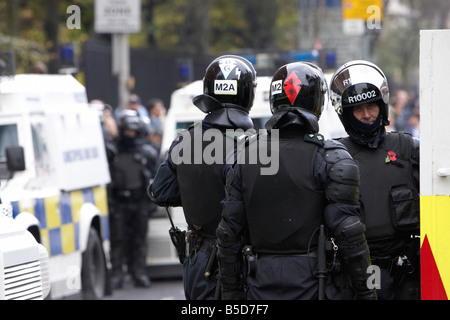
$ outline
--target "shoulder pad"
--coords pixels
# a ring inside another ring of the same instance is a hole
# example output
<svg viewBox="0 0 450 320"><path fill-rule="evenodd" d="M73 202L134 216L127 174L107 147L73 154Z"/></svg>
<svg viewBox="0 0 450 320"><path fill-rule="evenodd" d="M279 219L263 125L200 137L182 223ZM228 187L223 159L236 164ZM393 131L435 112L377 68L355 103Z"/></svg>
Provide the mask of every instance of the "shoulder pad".
<svg viewBox="0 0 450 320"><path fill-rule="evenodd" d="M306 133L304 136L304 141L309 142L311 142L319 145L320 146L324 146L324 142L325 142L324 136L319 133Z"/></svg>
<svg viewBox="0 0 450 320"><path fill-rule="evenodd" d="M347 150L347 148L340 142L334 139L327 139L324 143L323 148L326 149L343 149Z"/></svg>
<svg viewBox="0 0 450 320"><path fill-rule="evenodd" d="M323 149L325 150L324 154L324 158L327 163L336 163L342 160L347 159L351 159L353 162L353 158L348 151L344 145L336 141L333 142L329 145L327 145L328 141L330 141L331 140L327 140Z"/></svg>

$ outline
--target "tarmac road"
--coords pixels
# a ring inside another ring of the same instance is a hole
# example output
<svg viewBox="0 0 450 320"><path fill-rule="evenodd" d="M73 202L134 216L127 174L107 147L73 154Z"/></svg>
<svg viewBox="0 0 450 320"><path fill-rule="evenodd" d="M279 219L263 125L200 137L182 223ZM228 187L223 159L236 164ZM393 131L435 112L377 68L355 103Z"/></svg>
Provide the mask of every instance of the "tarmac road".
<svg viewBox="0 0 450 320"><path fill-rule="evenodd" d="M150 288L135 288L131 278L127 276L124 281L123 288L113 290L112 295L105 296L103 300L144 300L152 300L156 301L161 300L185 300L185 297L183 287L182 278L180 277L160 278L152 279ZM68 296L57 300L82 300L81 292L80 294Z"/></svg>
<svg viewBox="0 0 450 320"><path fill-rule="evenodd" d="M135 288L131 279L127 278L122 289L118 289L114 290L112 295L104 297L104 300L185 300L182 281L181 278L171 279L162 279L152 280L152 284L150 288Z"/></svg>

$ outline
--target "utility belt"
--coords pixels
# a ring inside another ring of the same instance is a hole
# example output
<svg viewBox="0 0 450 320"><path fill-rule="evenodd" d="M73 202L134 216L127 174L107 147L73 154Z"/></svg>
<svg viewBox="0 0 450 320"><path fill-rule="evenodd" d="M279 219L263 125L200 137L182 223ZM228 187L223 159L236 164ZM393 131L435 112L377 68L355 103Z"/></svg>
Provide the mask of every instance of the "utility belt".
<svg viewBox="0 0 450 320"><path fill-rule="evenodd" d="M318 257L317 250L312 251L307 253L299 252L256 252L252 246L248 245L243 248L242 253L244 260L244 264L243 269L244 271L243 276L254 276L256 271L256 264L259 258L262 258L272 256L288 256L293 257L291 256L302 257L311 257L316 258Z"/></svg>
<svg viewBox="0 0 450 320"><path fill-rule="evenodd" d="M372 255L371 258L371 264L380 268L388 270L392 276L396 276L401 273L402 274L411 274L415 271L415 267L413 263L409 257L405 255L384 256L383 257Z"/></svg>
<svg viewBox="0 0 450 320"><path fill-rule="evenodd" d="M192 230L188 230L186 234L186 257L190 257L195 255L199 251L205 252L208 256L208 259L204 274L205 278L210 279L216 274L218 268L217 257L217 239L213 238L205 237L201 235L197 232Z"/></svg>
<svg viewBox="0 0 450 320"><path fill-rule="evenodd" d="M378 254L378 252L371 252L371 264L379 267L379 268L388 270L392 276L396 276L408 274L412 274L420 268L420 238L417 236L411 236L411 237L400 250L389 254Z"/></svg>
<svg viewBox="0 0 450 320"><path fill-rule="evenodd" d="M189 229L186 233L186 256L188 257L193 255L196 251L200 251L204 252L208 254L212 251L213 248L216 244L216 239L214 238L205 237L201 235L196 231L190 230Z"/></svg>

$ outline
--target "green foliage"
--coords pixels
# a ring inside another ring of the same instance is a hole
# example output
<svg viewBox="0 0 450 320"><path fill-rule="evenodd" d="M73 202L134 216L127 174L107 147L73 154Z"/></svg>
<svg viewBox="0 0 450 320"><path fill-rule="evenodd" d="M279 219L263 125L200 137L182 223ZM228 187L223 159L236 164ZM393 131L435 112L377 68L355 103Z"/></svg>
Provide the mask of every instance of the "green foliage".
<svg viewBox="0 0 450 320"><path fill-rule="evenodd" d="M135 47L147 47L151 45L156 49L170 52L203 53L215 54L221 52L242 49L287 50L296 48L297 0L142 0L142 28L140 33L130 35L130 46ZM74 43L78 56L81 52L83 43L90 38L102 36L94 33L94 10L95 0L0 0L0 32L2 36L0 42L0 50L14 50L17 62L17 72L26 72L37 61L49 62L54 57L49 54L53 45L49 33L54 32L59 43ZM68 29L66 22L72 13L67 8L73 4L80 7L81 29ZM155 43L149 44L149 35L153 37ZM56 8L56 13L50 10L52 3Z"/></svg>
<svg viewBox="0 0 450 320"><path fill-rule="evenodd" d="M142 8L142 28L139 33L130 35L130 46L135 47L149 47L153 49L168 52L181 52L187 54L219 54L223 52L252 49L258 51L294 50L298 48L299 31L299 0L141 0ZM74 43L77 55L81 54L83 43L89 39L97 38L108 42L108 36L96 34L94 30L95 15L94 10L95 0L0 0L0 50L11 50L15 52L18 72L26 72L37 61L49 62L56 57L50 53L54 44L50 35L53 29L57 43ZM450 8L450 2L442 0L421 1L417 0L401 0L400 3L410 10L410 17L397 17L385 12L385 18L379 35L372 42L373 54L383 67L393 72L400 81L404 81L417 68L419 35L419 29L447 27ZM70 15L66 9L73 4L80 8L81 27L77 29L68 29L66 22ZM53 12L52 5L57 9Z"/></svg>

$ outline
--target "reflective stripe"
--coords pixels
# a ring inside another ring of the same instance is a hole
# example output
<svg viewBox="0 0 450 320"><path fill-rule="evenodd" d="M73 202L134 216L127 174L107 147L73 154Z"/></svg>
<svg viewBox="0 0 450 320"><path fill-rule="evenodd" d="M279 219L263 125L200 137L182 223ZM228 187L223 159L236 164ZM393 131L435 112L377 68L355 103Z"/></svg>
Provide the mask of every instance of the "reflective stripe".
<svg viewBox="0 0 450 320"><path fill-rule="evenodd" d="M13 216L16 217L21 211L27 211L33 214L39 220L41 229L40 231L42 243L47 249L50 256L71 253L80 250L80 240L79 236L80 232L80 212L81 208L84 203L91 203L98 207L101 212L100 217L104 240L109 239L109 222L108 217L107 194L105 186L90 188L68 192L62 192L59 197L55 196L44 198L35 198L33 206L22 206L22 201L15 201L10 204L13 206Z"/></svg>

